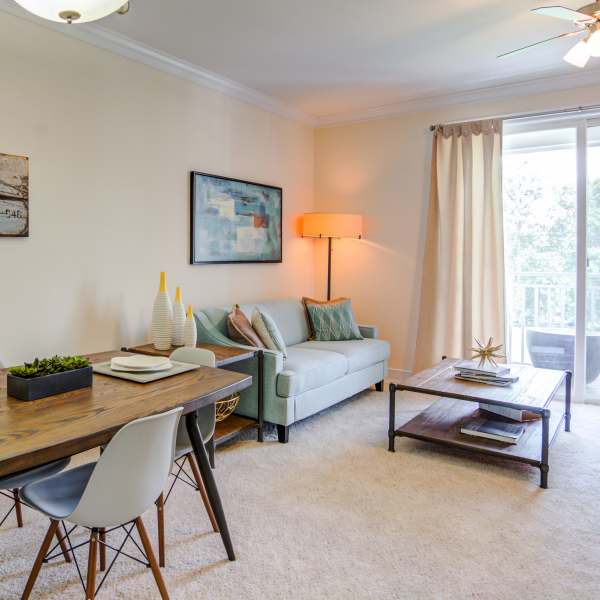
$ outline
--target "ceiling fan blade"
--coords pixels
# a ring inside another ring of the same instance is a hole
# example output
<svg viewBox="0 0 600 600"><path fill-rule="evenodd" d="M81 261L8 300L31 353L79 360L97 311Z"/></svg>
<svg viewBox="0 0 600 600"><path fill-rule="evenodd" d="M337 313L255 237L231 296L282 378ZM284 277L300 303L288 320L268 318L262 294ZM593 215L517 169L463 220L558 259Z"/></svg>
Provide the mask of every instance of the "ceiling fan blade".
<svg viewBox="0 0 600 600"><path fill-rule="evenodd" d="M595 18L582 12L581 12L561 6L548 6L531 9L531 12L551 17L567 20L573 22L585 23L586 22L595 22Z"/></svg>
<svg viewBox="0 0 600 600"><path fill-rule="evenodd" d="M587 30L583 29L584 30L579 30L565 33L542 40L508 52L498 55L497 58L503 58L525 51L529 49L548 42L553 40L562 38L575 36L585 32Z"/></svg>

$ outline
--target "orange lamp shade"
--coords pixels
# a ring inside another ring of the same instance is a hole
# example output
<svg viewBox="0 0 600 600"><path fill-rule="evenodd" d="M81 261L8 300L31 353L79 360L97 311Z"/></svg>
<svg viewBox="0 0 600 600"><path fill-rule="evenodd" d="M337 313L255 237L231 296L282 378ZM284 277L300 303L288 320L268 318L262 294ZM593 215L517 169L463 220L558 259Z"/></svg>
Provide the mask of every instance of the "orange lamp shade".
<svg viewBox="0 0 600 600"><path fill-rule="evenodd" d="M363 222L363 215L355 214L325 213L305 213L303 217L302 228L302 237L342 238L346 237L357 238L362 238Z"/></svg>

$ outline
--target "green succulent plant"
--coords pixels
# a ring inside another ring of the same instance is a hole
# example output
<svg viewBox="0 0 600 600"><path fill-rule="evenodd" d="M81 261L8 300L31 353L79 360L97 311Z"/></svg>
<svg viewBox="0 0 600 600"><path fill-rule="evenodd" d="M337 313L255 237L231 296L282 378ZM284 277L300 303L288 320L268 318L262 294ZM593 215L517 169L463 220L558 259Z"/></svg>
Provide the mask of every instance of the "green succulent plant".
<svg viewBox="0 0 600 600"><path fill-rule="evenodd" d="M24 378L34 378L83 368L90 365L89 360L80 356L68 356L62 357L57 355L51 358L40 359L36 358L32 363L24 363L24 365L11 368L9 371L13 376Z"/></svg>

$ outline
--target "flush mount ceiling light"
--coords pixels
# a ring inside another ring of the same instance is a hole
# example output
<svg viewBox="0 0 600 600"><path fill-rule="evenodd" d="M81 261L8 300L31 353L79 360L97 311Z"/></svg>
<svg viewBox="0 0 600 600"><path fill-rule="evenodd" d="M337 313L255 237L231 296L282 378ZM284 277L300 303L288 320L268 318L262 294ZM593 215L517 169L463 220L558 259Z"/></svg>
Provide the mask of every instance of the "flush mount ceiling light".
<svg viewBox="0 0 600 600"><path fill-rule="evenodd" d="M558 35L500 55L497 58L504 58L530 49L537 46L556 39L586 34L585 38L574 45L563 58L567 62L575 66L582 68L586 65L591 57L600 57L600 0L574 10L560 6L550 6L533 9L534 13L570 21L575 25L576 30Z"/></svg>
<svg viewBox="0 0 600 600"><path fill-rule="evenodd" d="M129 2L123 2L123 0L14 0L25 9L38 16L53 21L67 23L71 24L75 22L84 23L97 20L107 16L113 13L124 14L128 12L129 8Z"/></svg>

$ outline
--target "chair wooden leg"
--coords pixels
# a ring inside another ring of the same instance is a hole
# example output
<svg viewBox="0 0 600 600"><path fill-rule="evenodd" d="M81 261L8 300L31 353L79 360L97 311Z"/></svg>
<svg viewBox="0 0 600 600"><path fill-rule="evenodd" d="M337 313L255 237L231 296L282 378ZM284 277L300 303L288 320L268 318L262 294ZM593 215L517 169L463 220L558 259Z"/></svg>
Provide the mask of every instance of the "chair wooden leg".
<svg viewBox="0 0 600 600"><path fill-rule="evenodd" d="M105 542L106 538L106 528L100 528L99 531L99 571L106 571L106 547L103 542Z"/></svg>
<svg viewBox="0 0 600 600"><path fill-rule="evenodd" d="M88 565L86 587L86 600L93 600L95 596L96 586L97 553L98 547L98 530L92 529L90 537L88 561Z"/></svg>
<svg viewBox="0 0 600 600"><path fill-rule="evenodd" d="M19 496L19 491L16 487L13 491L13 497L14 499L17 522L19 528L23 527L22 511L21 502Z"/></svg>
<svg viewBox="0 0 600 600"><path fill-rule="evenodd" d="M165 531L164 502L164 495L162 492L156 501L157 513L158 543L159 549L159 563L160 567L165 567L166 562L165 553Z"/></svg>
<svg viewBox="0 0 600 600"><path fill-rule="evenodd" d="M188 461L192 470L193 476L204 504L204 506L209 517L214 532L218 533L219 529L218 524L209 500L204 484L194 457L192 453L188 453L185 457Z"/></svg>
<svg viewBox="0 0 600 600"><path fill-rule="evenodd" d="M21 598L23 600L28 600L38 576L45 557L46 556L53 538L56 534L60 522L56 520L51 520L51 522L34 563Z"/></svg>
<svg viewBox="0 0 600 600"><path fill-rule="evenodd" d="M59 543L63 555L66 563L70 563L72 562L68 548L64 538L61 532L59 527L56 532L56 537Z"/></svg>
<svg viewBox="0 0 600 600"><path fill-rule="evenodd" d="M153 549L141 517L138 517L135 521L138 532L145 552L147 556L158 588L161 596L162 600L169 600L169 596L159 567L155 557Z"/></svg>

